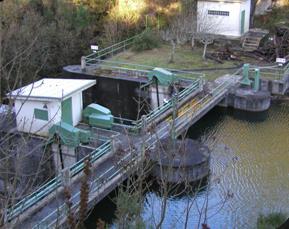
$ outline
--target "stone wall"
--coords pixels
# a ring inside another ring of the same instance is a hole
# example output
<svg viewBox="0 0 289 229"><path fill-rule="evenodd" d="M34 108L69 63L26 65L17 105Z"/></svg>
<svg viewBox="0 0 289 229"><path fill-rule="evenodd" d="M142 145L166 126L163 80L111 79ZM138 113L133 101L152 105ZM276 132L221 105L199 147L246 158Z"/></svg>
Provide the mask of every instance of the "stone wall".
<svg viewBox="0 0 289 229"><path fill-rule="evenodd" d="M278 7L289 6L289 0L258 0L257 3L255 11L255 15L262 15L266 13L266 11L272 7Z"/></svg>

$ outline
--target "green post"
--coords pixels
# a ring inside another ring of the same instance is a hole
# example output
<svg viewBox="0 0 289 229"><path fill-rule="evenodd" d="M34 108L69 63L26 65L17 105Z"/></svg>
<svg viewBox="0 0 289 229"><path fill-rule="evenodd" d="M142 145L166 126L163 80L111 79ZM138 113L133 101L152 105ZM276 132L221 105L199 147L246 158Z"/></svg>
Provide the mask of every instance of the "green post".
<svg viewBox="0 0 289 229"><path fill-rule="evenodd" d="M255 69L254 84L254 90L255 92L259 91L260 85L260 69Z"/></svg>
<svg viewBox="0 0 289 229"><path fill-rule="evenodd" d="M251 80L249 78L249 64L244 64L243 67L243 76L241 81L241 85L243 85L250 86L251 84Z"/></svg>

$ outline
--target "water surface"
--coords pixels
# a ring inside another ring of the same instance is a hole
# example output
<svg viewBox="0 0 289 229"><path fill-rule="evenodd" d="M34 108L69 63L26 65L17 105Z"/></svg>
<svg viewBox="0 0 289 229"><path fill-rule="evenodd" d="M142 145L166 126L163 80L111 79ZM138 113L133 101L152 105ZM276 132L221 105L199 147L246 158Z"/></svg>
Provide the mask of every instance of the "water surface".
<svg viewBox="0 0 289 229"><path fill-rule="evenodd" d="M289 102L273 104L268 112L260 114L241 113L233 110L214 109L190 129L187 136L201 141L208 145L211 150L211 159L210 166L212 173L209 179L211 184L196 195L186 195L176 198L169 199L163 228L183 228L188 204L192 204L188 219L188 228L198 228L201 208L207 206L208 225L212 228L254 228L259 214L265 214L273 212L285 212L289 217ZM143 217L153 226L160 214L161 197L154 190L145 194ZM109 197L95 208L88 221L88 225L92 228L96 219L100 217L112 223L115 217L115 207Z"/></svg>

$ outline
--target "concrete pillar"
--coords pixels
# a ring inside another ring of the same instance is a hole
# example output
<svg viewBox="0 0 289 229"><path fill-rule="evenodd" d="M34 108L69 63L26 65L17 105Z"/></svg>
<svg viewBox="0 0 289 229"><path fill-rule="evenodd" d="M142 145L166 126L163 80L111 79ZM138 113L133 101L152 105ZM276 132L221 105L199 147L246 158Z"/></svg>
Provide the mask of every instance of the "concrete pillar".
<svg viewBox="0 0 289 229"><path fill-rule="evenodd" d="M158 85L159 97L160 106L162 106L164 103L164 99L169 100L170 98L170 91L168 86L166 86ZM158 107L157 94L157 90L155 86L155 85L151 86L150 87L150 91L151 105L151 109L156 109Z"/></svg>
<svg viewBox="0 0 289 229"><path fill-rule="evenodd" d="M200 84L199 85L200 91L203 91L203 86L205 83L205 79L204 81L205 76L203 74L200 79Z"/></svg>
<svg viewBox="0 0 289 229"><path fill-rule="evenodd" d="M218 105L218 106L222 107L226 107L224 108L228 107L228 97L229 95L225 97Z"/></svg>
<svg viewBox="0 0 289 229"><path fill-rule="evenodd" d="M277 95L282 95L284 92L284 82L281 82L277 80L273 80L272 83L272 92L270 93Z"/></svg>
<svg viewBox="0 0 289 229"><path fill-rule="evenodd" d="M68 168L66 168L61 171L62 185L65 187L69 187L71 182L71 176L70 169Z"/></svg>
<svg viewBox="0 0 289 229"><path fill-rule="evenodd" d="M261 79L261 83L260 87L262 91L269 91L269 80L263 79Z"/></svg>
<svg viewBox="0 0 289 229"><path fill-rule="evenodd" d="M82 56L81 59L81 69L84 73L86 70L86 60L84 56Z"/></svg>
<svg viewBox="0 0 289 229"><path fill-rule="evenodd" d="M77 159L75 149L74 147L71 147L63 145L59 146L58 144L53 143L51 148L53 153L54 163L56 169L58 173L61 173L63 169L68 168L77 162Z"/></svg>
<svg viewBox="0 0 289 229"><path fill-rule="evenodd" d="M141 116L141 120L142 126L141 133L145 134L147 129L147 123L146 116L144 115Z"/></svg>
<svg viewBox="0 0 289 229"><path fill-rule="evenodd" d="M116 142L115 137L113 134L110 138L111 148L112 152L115 152L115 150L117 147L116 146Z"/></svg>

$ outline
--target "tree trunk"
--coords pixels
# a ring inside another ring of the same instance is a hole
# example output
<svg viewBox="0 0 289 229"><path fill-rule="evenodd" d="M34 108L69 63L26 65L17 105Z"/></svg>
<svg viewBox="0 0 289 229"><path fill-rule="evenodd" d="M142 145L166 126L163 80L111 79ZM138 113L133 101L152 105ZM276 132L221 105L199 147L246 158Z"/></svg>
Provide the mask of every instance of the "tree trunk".
<svg viewBox="0 0 289 229"><path fill-rule="evenodd" d="M206 54L208 42L205 41L204 46L203 53L203 57L202 55L203 60L206 60Z"/></svg>
<svg viewBox="0 0 289 229"><path fill-rule="evenodd" d="M257 1L258 0L251 0L251 4L250 17L250 26L248 27L252 28L254 25L254 18L255 12Z"/></svg>
<svg viewBox="0 0 289 229"><path fill-rule="evenodd" d="M194 36L192 36L191 41L191 46L193 50L195 46L195 40Z"/></svg>
<svg viewBox="0 0 289 229"><path fill-rule="evenodd" d="M170 58L169 63L174 63L175 61L175 52L176 44L174 40L172 38L171 42L172 48Z"/></svg>

